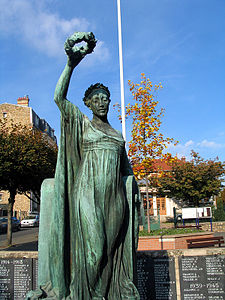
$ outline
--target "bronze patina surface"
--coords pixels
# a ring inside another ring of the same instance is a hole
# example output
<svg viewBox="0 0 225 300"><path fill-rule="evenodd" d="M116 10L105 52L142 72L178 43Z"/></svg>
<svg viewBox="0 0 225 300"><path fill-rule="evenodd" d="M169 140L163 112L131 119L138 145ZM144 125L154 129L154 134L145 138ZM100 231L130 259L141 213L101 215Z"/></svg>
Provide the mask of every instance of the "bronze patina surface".
<svg viewBox="0 0 225 300"><path fill-rule="evenodd" d="M39 289L28 294L27 299L44 299L102 300L139 299L139 294L134 284L135 252L137 247L138 227L137 217L138 195L138 189L125 150L125 143L121 133L113 129L109 123L107 117L110 101L110 93L107 87L98 83L90 87L85 93L84 102L93 111L93 117L91 121L73 104L66 99L70 80L73 70L87 54L92 52L96 44L93 33L77 32L66 40L65 49L68 58L67 63L60 77L55 90L55 101L61 112L61 134L55 179L46 179L42 186L41 215L39 241ZM74 46L81 41L86 41L86 46Z"/></svg>

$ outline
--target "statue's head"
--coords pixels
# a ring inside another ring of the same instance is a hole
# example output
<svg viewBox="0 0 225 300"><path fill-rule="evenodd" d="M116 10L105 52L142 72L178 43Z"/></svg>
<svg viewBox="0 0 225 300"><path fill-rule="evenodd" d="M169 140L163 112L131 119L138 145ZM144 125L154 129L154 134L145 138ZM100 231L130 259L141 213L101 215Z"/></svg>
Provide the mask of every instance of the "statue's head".
<svg viewBox="0 0 225 300"><path fill-rule="evenodd" d="M109 109L110 99L110 93L108 88L102 84L101 83L97 83L95 84L90 86L85 92L85 94L83 100L86 106L87 106L92 110L93 114L98 116L99 117L105 117L107 114Z"/></svg>

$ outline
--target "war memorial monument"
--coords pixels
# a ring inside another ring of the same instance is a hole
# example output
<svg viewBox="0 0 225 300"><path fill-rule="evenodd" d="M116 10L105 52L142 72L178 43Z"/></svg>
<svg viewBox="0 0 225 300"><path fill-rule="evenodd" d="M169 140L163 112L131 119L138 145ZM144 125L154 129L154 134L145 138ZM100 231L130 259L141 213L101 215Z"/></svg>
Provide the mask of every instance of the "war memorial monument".
<svg viewBox="0 0 225 300"><path fill-rule="evenodd" d="M55 91L54 99L61 112L61 136L55 178L45 181L42 186L41 212L46 209L45 202L51 201L51 207L45 219L41 214L41 219L39 246L39 267L38 280L40 288L28 294L27 299L70 299L74 300L131 299L139 299L139 294L134 283L134 271L135 257L138 235L138 226L136 209L138 204L138 188L126 154L125 142L120 132L112 128L108 121L107 117L110 101L110 93L107 87L99 83L92 85L86 90L83 100L85 105L92 110L93 117L91 121L73 104L66 99L71 76L75 68L86 56L94 50L96 43L93 33L75 32L65 43L65 51L67 55L67 63L58 81ZM42 236L46 240L46 228L49 228L48 244L42 247ZM86 42L86 46L75 46L82 41Z"/></svg>

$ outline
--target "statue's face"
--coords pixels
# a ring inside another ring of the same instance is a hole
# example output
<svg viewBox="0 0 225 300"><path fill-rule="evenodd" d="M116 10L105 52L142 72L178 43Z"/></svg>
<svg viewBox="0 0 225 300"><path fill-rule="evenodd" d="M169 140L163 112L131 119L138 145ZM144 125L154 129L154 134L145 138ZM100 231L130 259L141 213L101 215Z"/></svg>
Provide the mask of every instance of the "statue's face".
<svg viewBox="0 0 225 300"><path fill-rule="evenodd" d="M101 90L102 91L97 91L93 94L91 99L90 102L90 109L92 110L93 114L99 117L104 117L107 115L109 108L110 100L108 97L107 93Z"/></svg>

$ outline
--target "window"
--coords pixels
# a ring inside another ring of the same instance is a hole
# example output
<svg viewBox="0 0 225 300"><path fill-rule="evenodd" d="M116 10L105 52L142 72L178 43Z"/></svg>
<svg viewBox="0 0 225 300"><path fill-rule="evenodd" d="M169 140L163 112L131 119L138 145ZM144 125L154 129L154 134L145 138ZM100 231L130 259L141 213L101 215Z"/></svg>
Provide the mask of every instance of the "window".
<svg viewBox="0 0 225 300"><path fill-rule="evenodd" d="M39 121L40 121L38 116L33 112L33 123L36 128L39 128L40 124Z"/></svg>
<svg viewBox="0 0 225 300"><path fill-rule="evenodd" d="M165 198L162 198L161 202L161 206L162 210L165 210L166 208L165 202Z"/></svg>
<svg viewBox="0 0 225 300"><path fill-rule="evenodd" d="M3 199L3 195L4 194L0 193L0 203Z"/></svg>
<svg viewBox="0 0 225 300"><path fill-rule="evenodd" d="M51 137L54 138L54 131L55 130L51 129Z"/></svg>
<svg viewBox="0 0 225 300"><path fill-rule="evenodd" d="M7 118L7 112L3 112L3 118Z"/></svg>

